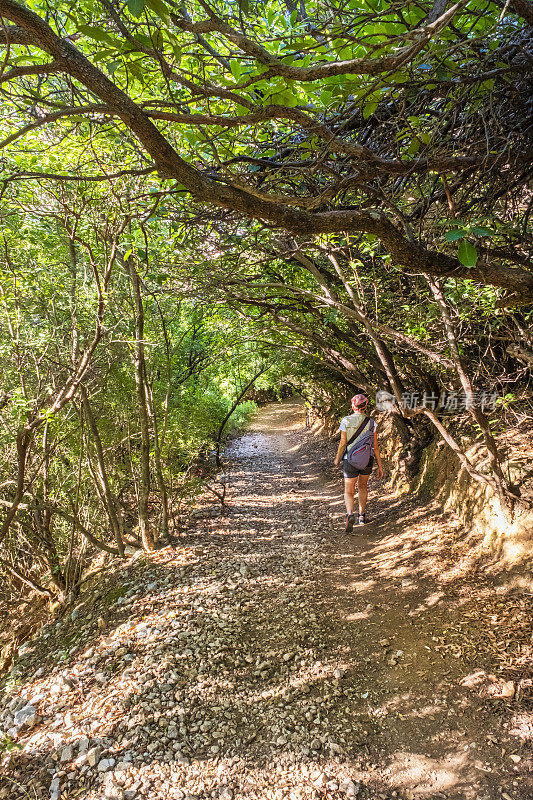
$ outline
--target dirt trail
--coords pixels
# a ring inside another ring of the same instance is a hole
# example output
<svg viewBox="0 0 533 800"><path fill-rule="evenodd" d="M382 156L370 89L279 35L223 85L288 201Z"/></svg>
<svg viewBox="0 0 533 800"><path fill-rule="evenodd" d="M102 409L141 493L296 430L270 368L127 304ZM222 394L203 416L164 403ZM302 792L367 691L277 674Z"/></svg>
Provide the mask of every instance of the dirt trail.
<svg viewBox="0 0 533 800"><path fill-rule="evenodd" d="M394 498L370 482L369 525L350 536L344 535L340 477L331 467L332 446L306 432L301 404L289 402L261 409L249 431L234 442L226 454L230 509L221 517L214 505L203 504L190 528L170 546L150 556L132 559L61 622L48 626L27 647L10 678L8 694L0 710L0 723L23 749L3 757L0 798L36 797L129 800L265 798L276 800L360 798L364 800L524 800L533 796L531 776L532 707L527 680L520 683L504 657L512 653L515 673L521 652L531 655L530 598L499 583L480 559L479 549L452 520L410 498ZM14 714L26 704L34 707L36 720L14 731Z"/></svg>
<svg viewBox="0 0 533 800"><path fill-rule="evenodd" d="M487 799L507 793L514 798L533 797L533 781L521 764L527 738L531 746L531 716L509 713L509 695L515 686L492 675L497 666L489 653L476 648L478 630L486 620L478 614L477 604L496 593L507 594L486 575L472 591L479 552L466 553L460 523L437 509L418 504L416 499L388 495L374 478L370 483L370 523L349 536L342 534L344 508L341 498L341 482L325 460L328 456L316 457L312 445L290 448L288 436L280 449L279 431L298 428L298 408L287 405L263 412L252 428L266 438L259 442L254 435L243 437L235 454L255 448L265 453L284 449L293 463L299 501L328 520L326 541L322 540L325 558L317 588L331 621L328 644L332 654L339 653L345 683L349 676L364 686L373 731L370 760L378 761L377 774L383 783L416 796Z"/></svg>

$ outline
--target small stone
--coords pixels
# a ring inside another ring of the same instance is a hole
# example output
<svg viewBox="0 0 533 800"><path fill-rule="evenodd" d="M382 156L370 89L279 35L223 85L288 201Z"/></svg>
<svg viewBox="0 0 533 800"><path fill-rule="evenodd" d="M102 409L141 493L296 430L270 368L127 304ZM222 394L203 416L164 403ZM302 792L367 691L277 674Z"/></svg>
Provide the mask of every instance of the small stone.
<svg viewBox="0 0 533 800"><path fill-rule="evenodd" d="M326 777L324 773L323 772L319 772L319 773L315 775L313 782L314 786L317 788L323 787L325 785L326 781Z"/></svg>
<svg viewBox="0 0 533 800"><path fill-rule="evenodd" d="M124 800L125 793L122 787L116 782L114 777L112 773L107 773L104 780L104 797L108 800Z"/></svg>
<svg viewBox="0 0 533 800"><path fill-rule="evenodd" d="M360 793L362 788L361 784L350 779L349 779L342 782L340 786L340 791L345 793L346 798L356 798Z"/></svg>
<svg viewBox="0 0 533 800"><path fill-rule="evenodd" d="M94 767L98 761L100 756L101 751L99 747L93 747L88 751L87 756L87 762L90 767Z"/></svg>
<svg viewBox="0 0 533 800"><path fill-rule="evenodd" d="M74 726L74 718L71 711L67 711L67 712L64 716L63 724L63 728L68 730Z"/></svg>
<svg viewBox="0 0 533 800"><path fill-rule="evenodd" d="M23 727L32 728L40 721L35 707L29 704L15 712L13 719L14 726L18 729Z"/></svg>
<svg viewBox="0 0 533 800"><path fill-rule="evenodd" d="M69 679L62 675L60 675L53 683L50 690L52 695L59 696L68 692L72 689L74 685L73 681Z"/></svg>
<svg viewBox="0 0 533 800"><path fill-rule="evenodd" d="M59 800L60 796L60 777L54 777L50 785L49 791L50 793L50 800Z"/></svg>
<svg viewBox="0 0 533 800"><path fill-rule="evenodd" d="M97 769L98 769L98 772L105 772L113 767L115 763L115 758L104 758L99 761Z"/></svg>
<svg viewBox="0 0 533 800"><path fill-rule="evenodd" d="M72 745L68 744L70 745L68 745L62 749L60 756L60 762L63 763L67 762L71 760L73 756L73 752Z"/></svg>

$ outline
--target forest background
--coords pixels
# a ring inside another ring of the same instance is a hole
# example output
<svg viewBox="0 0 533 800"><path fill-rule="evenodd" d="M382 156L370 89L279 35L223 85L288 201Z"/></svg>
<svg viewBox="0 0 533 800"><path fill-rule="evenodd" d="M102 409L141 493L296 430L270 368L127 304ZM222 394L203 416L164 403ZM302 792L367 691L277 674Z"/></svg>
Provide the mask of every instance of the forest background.
<svg viewBox="0 0 533 800"><path fill-rule="evenodd" d="M0 565L5 603L27 589L60 600L75 593L95 550L121 555L127 545L153 548L159 536L178 531L180 509L203 481L199 458L252 411L247 390L294 388L324 420L342 413L352 393L384 391L402 444L401 468L408 477L416 474L424 448L436 437L442 437L474 480L491 487L510 516L531 505L530 473L512 468L512 431L531 432L531 394L533 273L531 269L533 5L528 0L388 3L383 0L184 2L153 0L54 2L0 0L1 90L0 421ZM475 460L466 452L478 442Z"/></svg>

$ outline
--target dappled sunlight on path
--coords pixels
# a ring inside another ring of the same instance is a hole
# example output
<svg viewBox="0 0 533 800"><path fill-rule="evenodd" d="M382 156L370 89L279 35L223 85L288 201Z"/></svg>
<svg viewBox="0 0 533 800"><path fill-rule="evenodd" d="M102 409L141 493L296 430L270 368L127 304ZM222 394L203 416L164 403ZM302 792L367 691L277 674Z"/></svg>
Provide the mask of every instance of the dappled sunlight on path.
<svg viewBox="0 0 533 800"><path fill-rule="evenodd" d="M528 772L532 725L529 705L516 703L513 681L487 644L486 628L509 609L527 613L525 604L479 574L480 550L452 519L410 497L396 498L370 479L370 524L346 537L339 474L331 469L331 445L305 431L302 407L293 401L261 410L248 432L232 443L226 455L229 507L223 514L206 500L171 546L116 567L108 581L82 599L72 617L47 627L22 659L11 702L33 702L41 721L20 735L21 752L8 757L0 798L49 798L52 786L66 798L132 800L196 799L336 800L358 797L362 800L526 800L533 793ZM521 648L528 636L525 622L512 645ZM60 679L69 687L55 694Z"/></svg>

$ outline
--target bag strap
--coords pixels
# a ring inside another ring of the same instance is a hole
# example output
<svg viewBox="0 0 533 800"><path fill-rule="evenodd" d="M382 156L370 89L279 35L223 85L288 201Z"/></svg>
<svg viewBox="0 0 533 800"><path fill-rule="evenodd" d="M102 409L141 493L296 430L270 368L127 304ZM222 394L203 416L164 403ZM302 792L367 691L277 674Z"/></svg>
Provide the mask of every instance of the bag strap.
<svg viewBox="0 0 533 800"><path fill-rule="evenodd" d="M355 432L350 438L347 442L345 452L354 440L356 440L359 436L368 423L372 421L370 417L365 417L360 425Z"/></svg>

